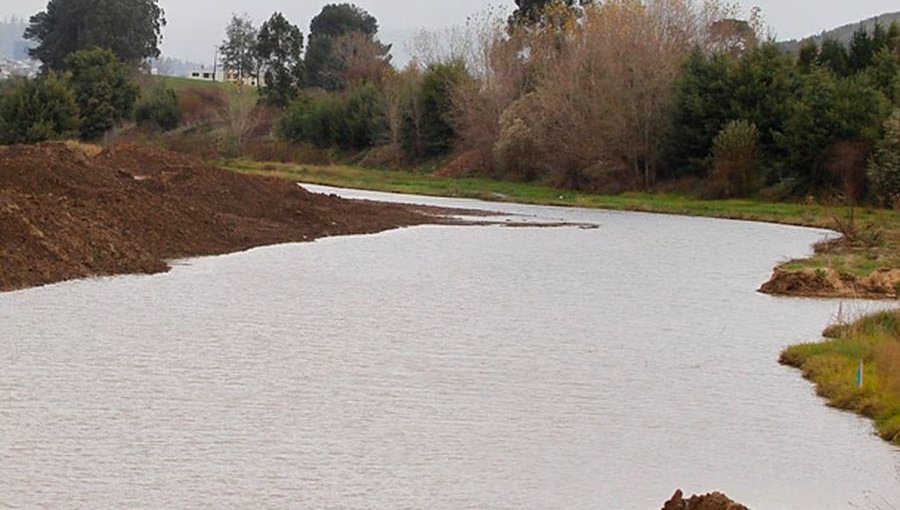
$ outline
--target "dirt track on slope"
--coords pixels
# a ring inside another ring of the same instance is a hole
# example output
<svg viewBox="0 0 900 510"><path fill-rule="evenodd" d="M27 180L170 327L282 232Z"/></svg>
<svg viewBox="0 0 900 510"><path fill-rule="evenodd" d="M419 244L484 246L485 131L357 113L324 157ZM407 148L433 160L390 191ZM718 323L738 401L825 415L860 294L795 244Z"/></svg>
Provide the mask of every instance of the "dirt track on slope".
<svg viewBox="0 0 900 510"><path fill-rule="evenodd" d="M241 175L210 167L195 159L164 151L134 146L117 147L93 157L59 142L39 145L0 147L0 291L7 291L84 277L134 273L156 273L168 270L167 260L236 252L263 245L307 241L329 236L374 233L400 227L449 221L422 207L345 200L334 196L312 194L287 181L273 178Z"/></svg>

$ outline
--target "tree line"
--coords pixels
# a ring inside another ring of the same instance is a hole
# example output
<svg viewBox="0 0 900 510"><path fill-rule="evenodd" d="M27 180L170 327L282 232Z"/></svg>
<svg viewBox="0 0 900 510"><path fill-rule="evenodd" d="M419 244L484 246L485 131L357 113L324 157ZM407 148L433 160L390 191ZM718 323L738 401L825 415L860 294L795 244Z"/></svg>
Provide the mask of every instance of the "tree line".
<svg viewBox="0 0 900 510"><path fill-rule="evenodd" d="M573 0L518 0L512 16L489 11L458 30L419 38L414 59L401 70L391 65L390 47L378 41L378 20L353 4L329 4L311 21L308 36L278 12L257 27L247 16L233 16L221 47L223 65L239 78L259 78L262 102L282 113L271 136L344 154L363 154L367 162L388 167L437 160L450 160L457 171L515 180L536 180L567 188L606 192L640 189L677 189L708 196L759 196L777 198L830 194L856 201L868 200L890 205L900 197L900 31L896 25L857 30L848 46L833 40L804 44L797 53L783 53L767 35L758 9L742 20L735 6L716 1L674 0L608 0L598 4ZM133 19L144 18L145 28L127 42L91 30L67 49L83 51L82 43L103 48L128 66L157 54L159 31L166 21L153 0L95 0L91 5L106 4L111 11L131 5ZM87 0L50 0L47 11L33 17L27 33L39 44L35 51L48 70L42 80L51 88L76 77L57 30L71 34L66 6ZM172 94L159 90L143 114L159 125L172 125L172 118L155 113L171 110ZM96 135L105 126L80 113L82 136ZM10 99L0 99L0 112L10 110Z"/></svg>
<svg viewBox="0 0 900 510"><path fill-rule="evenodd" d="M348 84L346 80L359 78L350 75L357 73L373 75L383 72L390 64L390 46L382 44L377 38L378 21L366 11L353 4L329 4L310 23L308 45L304 48L304 34L298 26L291 23L278 11L257 28L247 15L234 15L226 28L226 37L220 46L222 65L242 84L249 78L255 78L268 104L284 107L297 98L302 88L319 88L329 91L344 90Z"/></svg>
<svg viewBox="0 0 900 510"><path fill-rule="evenodd" d="M340 87L303 90L286 111L279 134L286 139L349 151L367 150L386 165L456 154L462 170L505 179L546 181L561 187L605 192L669 187L715 197L760 196L773 199L825 194L848 201L872 200L889 206L900 198L897 131L900 120L900 32L896 24L857 30L849 46L827 39L820 44L808 43L796 54L782 52L766 35L760 11L752 10L748 19L739 19L734 5L686 0L612 0L595 4L572 1L519 0L512 17L488 16L434 47L401 71L387 65L356 80L348 65L339 66Z"/></svg>

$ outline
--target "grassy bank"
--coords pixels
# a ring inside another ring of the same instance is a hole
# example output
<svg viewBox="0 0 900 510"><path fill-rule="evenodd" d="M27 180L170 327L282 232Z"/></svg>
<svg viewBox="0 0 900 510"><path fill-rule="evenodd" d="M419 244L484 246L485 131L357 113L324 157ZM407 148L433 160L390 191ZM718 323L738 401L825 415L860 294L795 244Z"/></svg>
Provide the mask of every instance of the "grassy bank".
<svg viewBox="0 0 900 510"><path fill-rule="evenodd" d="M846 235L843 242L819 246L816 255L807 259L787 262L783 267L788 270L807 268L830 268L859 277L868 276L878 268L891 267L900 268L900 215L895 211L820 205L808 203L776 203L745 199L703 200L682 195L654 193L628 193L614 196L565 191L538 184L500 181L484 178L461 178L439 177L425 172L392 170L374 170L351 166L333 165L326 166L265 163L243 160L223 162L225 168L244 173L271 175L307 183L380 191L536 204L585 207L747 220L836 229Z"/></svg>
<svg viewBox="0 0 900 510"><path fill-rule="evenodd" d="M873 419L879 433L884 439L900 446L900 311L893 311L867 317L851 324L831 328L825 333L829 340L823 343L804 344L788 348L782 355L781 361L785 364L801 369L806 377L816 384L818 393L829 401L831 406L860 413ZM857 384L857 373L860 360L864 363L863 387L859 388Z"/></svg>
<svg viewBox="0 0 900 510"><path fill-rule="evenodd" d="M225 82L193 79L187 77L165 76L160 75L150 77L148 83L152 86L162 86L165 88L174 90L177 92L185 89L194 88L204 88L221 89L226 91L239 88L234 84ZM255 93L256 87L245 87L243 88L252 89Z"/></svg>

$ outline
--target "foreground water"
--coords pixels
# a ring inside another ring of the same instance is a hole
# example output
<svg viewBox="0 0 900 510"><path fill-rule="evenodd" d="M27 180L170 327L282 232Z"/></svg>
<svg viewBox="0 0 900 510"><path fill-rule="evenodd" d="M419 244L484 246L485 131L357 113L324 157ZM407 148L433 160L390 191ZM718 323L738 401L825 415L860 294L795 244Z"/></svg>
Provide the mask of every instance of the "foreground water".
<svg viewBox="0 0 900 510"><path fill-rule="evenodd" d="M339 238L182 262L170 274L74 282L0 296L0 508L207 508L655 509L679 486L690 492L721 490L755 509L894 509L900 507L900 452L875 437L867 420L826 408L798 373L775 363L782 346L814 338L833 317L885 305L768 297L754 292L778 260L804 254L824 232L792 227L627 213L416 199L528 215L532 221L561 219L599 224L602 228L419 227L372 236ZM385 194L345 194L390 199Z"/></svg>

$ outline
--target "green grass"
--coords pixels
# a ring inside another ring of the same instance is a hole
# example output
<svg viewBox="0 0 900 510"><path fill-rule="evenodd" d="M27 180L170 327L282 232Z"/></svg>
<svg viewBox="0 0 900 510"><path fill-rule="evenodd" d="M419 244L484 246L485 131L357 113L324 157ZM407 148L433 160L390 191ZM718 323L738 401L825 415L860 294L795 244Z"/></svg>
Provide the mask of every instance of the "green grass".
<svg viewBox="0 0 900 510"><path fill-rule="evenodd" d="M620 195L600 195L562 190L539 184L502 181L479 177L457 178L439 177L423 172L403 170L376 170L344 165L331 165L325 166L266 163L244 160L233 160L222 163L223 168L245 173L272 175L307 183L379 191L463 198L474 198L491 201L598 208L710 217L753 220L812 226L827 226L833 208L790 203L773 203L750 200L701 200L682 195L650 193L627 193Z"/></svg>
<svg viewBox="0 0 900 510"><path fill-rule="evenodd" d="M894 267L898 265L897 260L887 261L885 257L873 258L869 255L847 254L839 256L832 255L828 252L823 252L806 259L798 260L793 260L780 266L783 269L791 271L803 269L815 269L827 267L831 267L839 272L861 277L865 277L882 267Z"/></svg>
<svg viewBox="0 0 900 510"><path fill-rule="evenodd" d="M614 196L565 191L539 184L502 181L479 177L461 178L438 177L423 171L393 170L378 170L342 165L319 166L266 163L244 160L233 160L222 163L225 168L244 173L270 175L307 183L380 191L436 196L471 198L493 201L598 208L758 221L825 228L838 228L835 219L853 218L853 224L862 232L880 232L876 243L860 244L848 243L835 246L823 246L815 256L801 261L792 261L783 266L788 269L832 267L855 276L867 276L880 267L900 267L900 216L897 212L865 208L854 209L803 203L775 203L749 199L703 200L683 195L654 193L627 193Z"/></svg>
<svg viewBox="0 0 900 510"><path fill-rule="evenodd" d="M172 89L177 92L184 89L193 88L217 88L225 90L231 90L239 88L235 84L218 81L214 82L210 81L192 79L185 77L161 76L152 76L149 82L153 85L161 84L166 88ZM255 87L244 86L245 89L251 89L255 92Z"/></svg>
<svg viewBox="0 0 900 510"><path fill-rule="evenodd" d="M782 363L801 369L806 377L816 384L818 393L829 401L832 406L862 414L872 419L881 437L900 446L900 309L866 317L854 323L829 329L825 334L831 338L827 342L806 344L790 347L784 351L781 358ZM864 362L864 383L861 389L857 384L857 373L860 360Z"/></svg>

